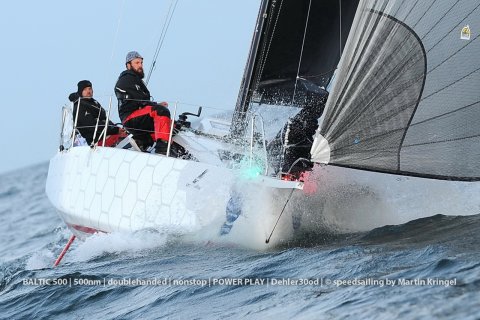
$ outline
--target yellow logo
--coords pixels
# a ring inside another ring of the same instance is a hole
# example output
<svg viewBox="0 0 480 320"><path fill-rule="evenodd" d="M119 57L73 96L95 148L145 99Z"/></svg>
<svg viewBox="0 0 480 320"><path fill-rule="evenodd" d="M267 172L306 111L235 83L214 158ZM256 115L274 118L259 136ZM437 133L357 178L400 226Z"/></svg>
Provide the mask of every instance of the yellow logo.
<svg viewBox="0 0 480 320"><path fill-rule="evenodd" d="M471 31L469 25L466 25L466 26L462 28L461 33L461 39L464 40L470 40L471 38Z"/></svg>

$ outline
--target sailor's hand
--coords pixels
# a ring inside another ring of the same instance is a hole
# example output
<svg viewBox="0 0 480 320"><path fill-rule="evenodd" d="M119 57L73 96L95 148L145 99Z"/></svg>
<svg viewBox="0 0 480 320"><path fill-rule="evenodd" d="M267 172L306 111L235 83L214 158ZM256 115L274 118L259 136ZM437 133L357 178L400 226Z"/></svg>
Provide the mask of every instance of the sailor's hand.
<svg viewBox="0 0 480 320"><path fill-rule="evenodd" d="M174 129L178 131L182 128L182 122L178 121L174 121Z"/></svg>
<svg viewBox="0 0 480 320"><path fill-rule="evenodd" d="M164 107L168 107L168 103L164 101L158 104Z"/></svg>

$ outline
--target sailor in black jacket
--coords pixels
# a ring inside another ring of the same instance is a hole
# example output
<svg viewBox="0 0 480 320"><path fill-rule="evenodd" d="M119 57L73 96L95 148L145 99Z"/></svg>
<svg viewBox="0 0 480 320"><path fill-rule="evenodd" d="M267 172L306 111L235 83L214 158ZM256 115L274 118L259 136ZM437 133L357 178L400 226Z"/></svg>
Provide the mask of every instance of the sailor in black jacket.
<svg viewBox="0 0 480 320"><path fill-rule="evenodd" d="M105 126L107 118L106 113L98 101L93 98L93 92L92 83L87 80L83 80L77 83L78 88L77 92L72 93L69 95L69 99L73 104L73 112L74 124L77 113L77 109L79 105L78 114L78 118L76 122L77 128L81 135L85 138L89 145L91 145L93 141L97 142ZM107 135L116 135L123 130L116 126L109 120L107 130ZM96 133L95 140L94 138L96 122L98 118L98 127Z"/></svg>
<svg viewBox="0 0 480 320"><path fill-rule="evenodd" d="M144 82L143 58L137 51L132 51L127 54L126 59L126 70L121 73L118 79L114 89L119 104L118 109L121 120L127 130L134 134L134 138L143 145L151 145L155 140L156 144L156 152L165 154L170 136L171 122L169 110L167 108L168 104L166 102L158 103L151 101L151 95Z"/></svg>

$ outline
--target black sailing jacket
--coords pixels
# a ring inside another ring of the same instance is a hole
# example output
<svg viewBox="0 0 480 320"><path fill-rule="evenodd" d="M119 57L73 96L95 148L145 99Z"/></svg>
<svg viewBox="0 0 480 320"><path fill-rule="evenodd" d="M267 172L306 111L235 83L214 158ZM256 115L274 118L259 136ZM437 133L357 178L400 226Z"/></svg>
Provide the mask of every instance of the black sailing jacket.
<svg viewBox="0 0 480 320"><path fill-rule="evenodd" d="M99 140L100 135L104 129L107 117L105 111L102 107L99 102L92 98L82 98L80 101L80 107L78 113L77 127L81 135L85 138L89 145L92 143L96 125L97 123L97 118L100 117L98 121L98 127L95 141ZM76 92L69 95L69 100L73 102L73 118L74 122L77 114L78 100L80 95ZM107 135L118 134L120 128L116 126L110 120L107 130Z"/></svg>
<svg viewBox="0 0 480 320"><path fill-rule="evenodd" d="M125 70L120 75L115 86L114 90L119 103L118 110L120 118L123 122L126 117L134 111L139 109L147 105L152 105L150 93L142 79L133 70Z"/></svg>

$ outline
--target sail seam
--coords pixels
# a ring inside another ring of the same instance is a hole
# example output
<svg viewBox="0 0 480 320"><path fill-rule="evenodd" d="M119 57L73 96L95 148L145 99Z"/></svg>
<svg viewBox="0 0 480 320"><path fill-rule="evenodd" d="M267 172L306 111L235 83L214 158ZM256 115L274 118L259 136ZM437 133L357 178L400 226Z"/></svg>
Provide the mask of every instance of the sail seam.
<svg viewBox="0 0 480 320"><path fill-rule="evenodd" d="M475 105L480 103L480 101L471 104L463 107L441 115L439 115L433 118L427 119L421 122L415 123L410 125L410 128L420 124L425 123L438 118L443 117L456 112L467 109ZM382 134L373 136L362 140L362 142L368 142L380 138L387 136L393 133L403 131L405 128L400 128L396 129L390 130ZM425 143L405 145L402 147L407 147L425 144L429 144L445 142L451 141L462 140L460 139L447 139L447 140ZM346 145L348 146L343 146L332 150L332 152L336 151L340 151L346 148L349 148L353 145ZM363 151L367 150L368 152L375 150L365 149ZM474 136L466 137L471 138L478 136L476 135ZM391 148L396 148L395 146ZM363 152L359 150L358 152Z"/></svg>
<svg viewBox="0 0 480 320"><path fill-rule="evenodd" d="M433 0L430 5L425 11L415 24L410 28L414 29L416 27L425 16L430 9L433 5L435 2L435 0ZM457 0L458 3L459 0Z"/></svg>
<svg viewBox="0 0 480 320"><path fill-rule="evenodd" d="M459 49L453 53L436 66L430 70L429 69L428 74L436 70L437 69L446 62L461 51L476 40L478 39L479 35L477 35L473 40L468 42L467 44L463 46Z"/></svg>
<svg viewBox="0 0 480 320"><path fill-rule="evenodd" d="M425 34L421 39L425 39L430 33L445 17L448 13L450 13L453 8L457 5L460 0L456 0L458 1L452 5L449 9L449 10L444 13L440 18ZM443 40L449 33L453 31L453 30L457 27L453 28L434 45L435 46ZM427 53L430 52L430 51L433 47L427 51ZM471 14L470 12L469 16ZM457 26L458 28L458 25Z"/></svg>
<svg viewBox="0 0 480 320"><path fill-rule="evenodd" d="M334 111L338 109L338 105L342 102L345 97L347 93L347 88L349 88L353 80L351 76L346 77L346 81L341 92L337 95L338 97L335 102L335 105L329 108L331 111L331 115L328 115L332 120L338 116ZM359 54L358 51L360 47L358 44L355 48L353 55L357 60L364 56L366 50L367 44L361 50ZM377 16L372 15L366 18L370 21L370 20L374 19L373 23L375 28L379 24L381 15L374 10L370 10L371 13L377 13ZM353 69L350 73L350 75L356 73L358 68L358 64L352 59L347 69L350 70L353 64ZM365 43L370 44L371 40L373 37L374 33L370 32L367 36ZM366 23L361 32L362 36L366 34L367 30ZM322 129L322 131L327 132L330 130L330 126ZM334 120L329 123L334 123Z"/></svg>
<svg viewBox="0 0 480 320"><path fill-rule="evenodd" d="M411 127L425 123L429 122L430 121L438 119L445 116L450 115L457 112L467 109L475 105L480 103L480 101L476 101L476 102L470 104L459 108L442 114L436 116L431 118L427 119L411 124Z"/></svg>
<svg viewBox="0 0 480 320"><path fill-rule="evenodd" d="M444 90L459 82L477 72L480 70L480 67L460 78L446 86L428 95L421 99L421 101L423 101L429 98L434 95L435 95Z"/></svg>
<svg viewBox="0 0 480 320"><path fill-rule="evenodd" d="M410 10L402 20L405 21L407 20L409 16L413 11L413 9L417 6L418 2L417 0L413 6L412 6Z"/></svg>
<svg viewBox="0 0 480 320"><path fill-rule="evenodd" d="M384 81L378 84L377 87L381 87L384 82L393 83L397 78L401 76L401 72L396 72L392 71L389 75L391 77L389 81ZM373 11L372 13L376 13L381 16L384 16L403 25L404 27L412 33L415 34L413 30L409 29L406 25L394 18L384 13L378 12ZM348 127L354 122L359 119L354 115L351 116L341 123L346 123L342 126ZM377 90L378 91L363 108L366 110L375 100L383 91ZM399 64L398 68L404 67L411 63L415 63L414 58L416 57L412 57L405 62L405 63L401 65ZM404 40L399 42L402 43L396 47L399 48L409 36L405 36ZM388 85L383 88L384 90L388 89L390 85ZM407 52L407 56L414 48L412 48ZM401 92L398 93L391 98L397 97ZM397 49L391 50L394 54L397 50ZM335 139L335 135L330 138ZM416 35L417 41L419 39ZM425 55L422 56L426 59ZM423 77L426 75L423 73ZM416 81L411 83L413 84L417 81Z"/></svg>
<svg viewBox="0 0 480 320"><path fill-rule="evenodd" d="M381 169L356 166L354 167L349 165L345 165L337 163L330 163L329 165L346 168L365 171L371 172L382 173L386 173L395 175L399 176L416 177L421 178L442 180L453 181L464 181L469 182L480 181L480 177L472 177L454 176L450 176L430 174L421 174L417 172L407 171L398 171L386 169Z"/></svg>
<svg viewBox="0 0 480 320"><path fill-rule="evenodd" d="M392 17L392 18L396 20L408 30L409 30L416 39L420 47L422 54L424 58L423 75L423 79L422 84L417 101L413 110L412 111L410 118L406 126L398 148L397 159L397 170L401 172L401 151L409 128L412 122L417 109L421 101L421 98L423 94L425 87L427 75L428 66L427 59L427 54L423 43L417 33L405 23Z"/></svg>
<svg viewBox="0 0 480 320"><path fill-rule="evenodd" d="M387 76L392 77L388 80L390 81L384 81L389 83L388 85L383 87L383 91L381 90L376 90L378 91L363 108L363 110L367 110L370 106L380 94L382 94L385 90L389 88L391 83L392 83L401 76L401 72L393 72L396 70L392 70L392 72ZM354 122L358 121L358 116L354 115L350 117L345 119L344 123L345 123L344 127L348 127ZM401 68L407 65L413 61L414 61L413 57L406 61L404 65L397 67ZM383 82L380 82L374 89L379 88L383 85ZM399 92L396 94L391 98L395 98L403 92ZM407 87L407 88L414 84L415 84L416 81L412 81L412 84ZM380 107L376 109L376 110L382 107L381 105ZM336 136L332 136L333 139Z"/></svg>
<svg viewBox="0 0 480 320"><path fill-rule="evenodd" d="M454 138L441 140L437 141L425 142L414 144L406 145L403 147L412 147L426 145L430 145L443 143L457 141L466 140L480 137L480 134L475 134L477 135L473 135L459 138Z"/></svg>
<svg viewBox="0 0 480 320"><path fill-rule="evenodd" d="M480 4L479 4L466 16L456 25L451 29L437 42L426 52L428 53L431 51L449 35L450 35L450 33L456 30L462 24L462 20L463 21L469 18L480 6ZM423 40L433 29L450 11L453 7L452 7L432 28L426 33L422 39Z"/></svg>

